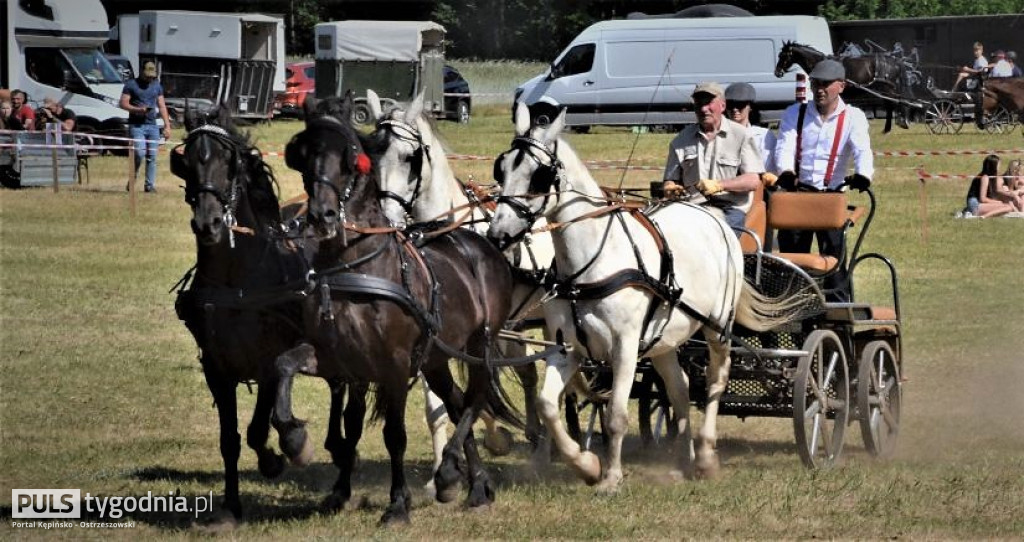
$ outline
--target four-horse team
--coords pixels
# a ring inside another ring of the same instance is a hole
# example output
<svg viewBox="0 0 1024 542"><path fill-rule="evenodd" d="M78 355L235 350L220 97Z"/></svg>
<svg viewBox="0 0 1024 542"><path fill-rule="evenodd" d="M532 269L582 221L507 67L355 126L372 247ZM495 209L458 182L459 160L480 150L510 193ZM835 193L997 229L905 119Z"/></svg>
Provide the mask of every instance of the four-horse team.
<svg viewBox="0 0 1024 542"><path fill-rule="evenodd" d="M728 93L715 81L696 85L692 97L697 124L683 131L670 148L664 196L636 197L598 184L563 136L567 113L535 115L519 101L511 147L495 159L493 187L467 186L455 178L419 97L410 103L383 103L371 92L367 101L377 128L369 135L352 127L353 96L305 101L305 127L286 145L285 165L301 173L307 202L280 208L272 170L224 109L186 116L187 140L171 153L171 172L185 180L198 261L182 283L176 309L201 348L203 369L220 416L220 446L225 465L225 500L213 524L233 526L243 515L238 485L237 382L256 382L260 388L246 443L257 452L261 475L277 477L287 461L304 466L313 456L306 425L292 410L292 384L299 373L323 378L332 392L326 446L340 474L323 507L340 511L352 497L351 480L368 405L382 426L391 465L390 499L381 523L409 522L412 500L405 473L406 407L411 381L422 378L433 401L457 426L450 440L435 430L433 492L442 503L455 499L464 486L468 508L492 504L496 489L477 448L473 424L479 418L524 429L541 457L551 443L583 480L604 492L616 492L623 480L622 445L628 426L628 404L639 368L654 370L679 459L675 471L688 478L715 476L719 468L716 447L718 414L792 417L799 455L810 468L834 464L839 457L847 424L858 420L870 453L891 454L899 428L902 360L901 320L895 268L883 255L858 253L874 211L871 155L864 114L838 97L847 78L842 64L825 59L810 72L814 100L786 109L777 144L769 145L723 113L751 105L750 88ZM582 394L601 404L606 456L600 457L571 435L559 412L566 393ZM853 273L861 262L879 263L892 275L892 308L855 302ZM528 404L525 425L506 393L500 368L518 368ZM545 342L512 333L528 321L539 322ZM847 205L848 187L868 194L868 211ZM690 423L691 404L706 410L696 436ZM611 375L603 389L594 388L593 367ZM463 388L451 374L453 357L467 378ZM266 445L273 426L283 456ZM544 351L525 356L526 342L544 344ZM546 362L539 389L534 371L537 360Z"/></svg>

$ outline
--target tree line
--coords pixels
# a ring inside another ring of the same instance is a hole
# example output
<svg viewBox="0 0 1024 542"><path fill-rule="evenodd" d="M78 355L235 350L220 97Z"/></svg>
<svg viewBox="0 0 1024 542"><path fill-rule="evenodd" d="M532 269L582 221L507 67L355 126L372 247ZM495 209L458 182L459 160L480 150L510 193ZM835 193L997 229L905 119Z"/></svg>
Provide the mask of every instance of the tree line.
<svg viewBox="0 0 1024 542"><path fill-rule="evenodd" d="M480 59L551 60L583 29L597 21L624 17L639 5L648 10L661 8L663 13L672 13L684 8L705 3L699 0L670 0L663 2L631 2L624 0L437 0L429 5L410 3L407 10L389 10L389 17L398 20L433 20L445 26L448 40L447 56L453 58ZM1024 13L1024 0L828 0L813 11L803 13L820 15L831 21L850 20ZM313 54L313 27L317 22L357 18L386 18L378 11L372 15L354 10L355 4L321 2L317 0L289 0L287 13L289 29L288 44L289 53L295 55ZM734 3L758 15L793 14L792 2L765 0L739 0Z"/></svg>

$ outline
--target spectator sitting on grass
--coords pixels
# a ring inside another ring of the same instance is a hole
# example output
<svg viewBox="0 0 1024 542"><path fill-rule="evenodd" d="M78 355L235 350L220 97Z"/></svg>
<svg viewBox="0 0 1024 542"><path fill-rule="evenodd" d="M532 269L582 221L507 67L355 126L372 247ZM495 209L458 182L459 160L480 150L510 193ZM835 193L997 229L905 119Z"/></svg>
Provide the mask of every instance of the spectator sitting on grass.
<svg viewBox="0 0 1024 542"><path fill-rule="evenodd" d="M991 154L984 159L982 169L972 181L967 194L966 207L962 213L962 217L979 217L984 218L1002 215L1019 210L1008 200L1012 199L1004 191L1002 180L999 176L998 171L1000 160L999 155Z"/></svg>

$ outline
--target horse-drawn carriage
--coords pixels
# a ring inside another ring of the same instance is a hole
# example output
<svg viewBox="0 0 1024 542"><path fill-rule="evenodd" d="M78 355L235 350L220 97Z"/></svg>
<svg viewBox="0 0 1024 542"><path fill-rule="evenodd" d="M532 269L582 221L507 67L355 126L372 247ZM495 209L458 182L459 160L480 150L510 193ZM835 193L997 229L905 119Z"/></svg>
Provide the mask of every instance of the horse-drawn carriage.
<svg viewBox="0 0 1024 542"><path fill-rule="evenodd" d="M653 199L632 205L600 188L561 136L564 112L548 127L531 123L526 106L519 105L513 147L496 159L496 178L502 185L487 231L491 244L460 226L481 202L458 188L417 98L406 114L384 118L372 99L371 111L379 120L376 134L360 134L351 127L352 100L307 101L306 127L285 148L286 165L300 171L309 200L309 229L297 233L278 205L270 170L248 140L234 131L224 111L202 122L189 119L186 143L171 154L171 171L184 179L200 257L193 284L185 277L176 308L201 346L203 369L221 415L221 445L225 466L224 522L233 523L241 514L236 463L240 449L234 393L238 380L256 380L260 391L246 441L258 453L260 473L277 476L285 458L265 445L271 425L279 432L281 452L300 466L312 458L308 435L291 408L293 377L300 372L325 378L332 388L327 447L341 473L324 505L337 511L352 497L350 481L367 404L368 383L377 383L376 415L385 419L384 437L391 459L391 499L380 521L408 521L411 498L404 475L405 409L408 379L421 372L459 423L448 445L435 445L437 499L451 500L465 481L470 507L492 503L495 491L477 452L471 425L483 412L516 424L493 370L497 367L533 363L535 356L499 360L491 349L502 322L516 304L542 308L547 334L557 345L544 353L548 368L536 403L551 440L584 480L612 492L622 482L621 445L627 428L626 411L639 357L648 357L661 380L646 379L657 395L671 400L671 420L683 472L712 475L719 467L715 447L717 414L792 417L801 456L809 466L829 465L839 457L848 420L859 419L869 451L881 456L892 451L899 426L901 400L901 331L895 269L884 256L858 253L874 211L874 198L848 258L773 254L762 249L765 229L832 229L853 227L864 215L848 210L844 194L775 194L769 208L760 199L749 215L748 253L723 221L701 206ZM611 374L607 406L608 464L570 439L558 414L562 392L583 366L598 359ZM516 302L505 250L522 241L543 217L558 266L540 274L543 286ZM828 301L827 281L870 260L882 261L892 280L893 309ZM449 220L398 228L388 212L417 214L416 202L440 198L436 205ZM458 391L450 373L450 356L468 363L467 392ZM707 411L695 446L691 446L690 397Z"/></svg>
<svg viewBox="0 0 1024 542"><path fill-rule="evenodd" d="M968 91L947 91L937 88L929 77L924 76L919 69L915 55L904 55L901 48L891 53L874 44L866 53L856 46L846 46L839 57L846 68L848 89L844 99L867 110L882 106L890 113L896 113L901 124L905 127L910 120L922 120L934 134L958 134L965 122L974 122L979 129L992 133L1011 133L1024 112L1024 86L1021 79L989 79L986 75L974 76L967 81ZM815 64L828 56L809 46L790 42L780 51L776 72L776 77L781 77L796 64L809 73Z"/></svg>

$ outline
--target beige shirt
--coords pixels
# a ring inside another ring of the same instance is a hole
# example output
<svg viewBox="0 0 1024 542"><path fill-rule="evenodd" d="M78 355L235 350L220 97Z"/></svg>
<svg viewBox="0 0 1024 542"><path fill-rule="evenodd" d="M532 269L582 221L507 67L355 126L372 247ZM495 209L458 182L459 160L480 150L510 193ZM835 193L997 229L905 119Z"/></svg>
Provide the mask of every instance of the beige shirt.
<svg viewBox="0 0 1024 542"><path fill-rule="evenodd" d="M715 138L707 139L696 124L687 126L670 144L664 179L674 181L685 186L693 186L702 179L726 180L745 173L762 174L765 170L757 139L744 126L724 117ZM753 192L728 192L711 198L712 204L724 204L734 206L745 212L750 209Z"/></svg>

